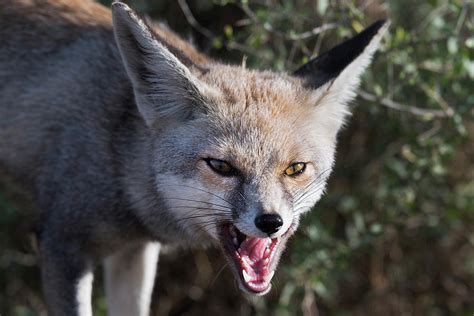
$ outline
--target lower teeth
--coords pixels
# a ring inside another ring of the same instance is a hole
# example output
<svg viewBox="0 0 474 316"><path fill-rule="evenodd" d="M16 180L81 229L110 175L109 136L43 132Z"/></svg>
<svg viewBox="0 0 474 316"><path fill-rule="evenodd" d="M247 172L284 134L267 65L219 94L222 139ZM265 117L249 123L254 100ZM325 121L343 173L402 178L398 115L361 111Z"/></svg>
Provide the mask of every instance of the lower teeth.
<svg viewBox="0 0 474 316"><path fill-rule="evenodd" d="M274 269L271 273L270 271L270 273L266 278L266 280L270 281L273 277L275 273Z"/></svg>
<svg viewBox="0 0 474 316"><path fill-rule="evenodd" d="M243 269L242 272L243 277L246 283L249 283L251 280L251 278L247 273L245 269Z"/></svg>

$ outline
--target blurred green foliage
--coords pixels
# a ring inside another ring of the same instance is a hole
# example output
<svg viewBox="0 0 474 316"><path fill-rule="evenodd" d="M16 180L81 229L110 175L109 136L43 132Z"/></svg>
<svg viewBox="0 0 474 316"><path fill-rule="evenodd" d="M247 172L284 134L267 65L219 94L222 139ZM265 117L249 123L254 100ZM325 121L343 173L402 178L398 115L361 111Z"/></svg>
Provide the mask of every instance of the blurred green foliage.
<svg viewBox="0 0 474 316"><path fill-rule="evenodd" d="M377 19L389 17L393 23L373 64L364 77L359 97L353 105L354 116L340 136L338 159L326 196L303 221L302 226L290 245L277 274L274 289L266 299L244 299L234 286L230 272L215 278L224 263L217 251L185 253L170 251L163 256L155 293L154 314L215 314L268 315L474 315L474 2L458 0L414 0L390 1L364 0L342 1L277 0L235 1L230 0L194 1L135 0L128 2L139 12L168 22L172 28L187 37L191 36L200 49L218 59L236 63L246 62L249 67L289 71ZM34 257L12 237L14 228L25 218L10 205L15 202L0 193L0 311L5 310L6 315L32 315L42 310ZM97 314L105 314L105 304L98 284Z"/></svg>

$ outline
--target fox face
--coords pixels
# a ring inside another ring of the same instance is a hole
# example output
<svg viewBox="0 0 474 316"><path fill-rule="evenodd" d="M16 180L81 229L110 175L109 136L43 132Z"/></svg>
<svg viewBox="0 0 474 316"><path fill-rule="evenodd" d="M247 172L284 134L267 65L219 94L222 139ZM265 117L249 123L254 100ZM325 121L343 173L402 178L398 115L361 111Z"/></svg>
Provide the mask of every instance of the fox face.
<svg viewBox="0 0 474 316"><path fill-rule="evenodd" d="M354 97L360 76L369 63L389 23L377 22L355 37L312 60L292 74L256 71L237 66L228 66L213 61L195 62L188 56L174 53L125 4L115 3L113 7L114 31L123 62L133 86L136 104L146 126L153 138L150 151L155 193L163 203L162 207L195 244L216 244L220 246L243 290L256 295L266 294L271 288L271 280L287 240L297 229L301 215L310 210L321 197L333 166L337 134L349 112L346 104ZM154 210L144 210L141 215L144 222L153 217ZM155 229L150 223L149 230Z"/></svg>

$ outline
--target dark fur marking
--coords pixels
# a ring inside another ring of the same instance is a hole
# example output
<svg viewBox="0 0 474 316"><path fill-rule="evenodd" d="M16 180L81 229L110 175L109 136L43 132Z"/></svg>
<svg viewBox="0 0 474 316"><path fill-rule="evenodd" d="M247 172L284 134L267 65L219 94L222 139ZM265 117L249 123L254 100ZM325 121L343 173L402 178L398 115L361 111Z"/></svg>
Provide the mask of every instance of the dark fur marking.
<svg viewBox="0 0 474 316"><path fill-rule="evenodd" d="M379 30L386 22L385 20L378 20L363 31L352 38L340 44L319 56L311 60L294 72L294 75L307 78L306 87L316 89L335 78L351 63L361 54Z"/></svg>

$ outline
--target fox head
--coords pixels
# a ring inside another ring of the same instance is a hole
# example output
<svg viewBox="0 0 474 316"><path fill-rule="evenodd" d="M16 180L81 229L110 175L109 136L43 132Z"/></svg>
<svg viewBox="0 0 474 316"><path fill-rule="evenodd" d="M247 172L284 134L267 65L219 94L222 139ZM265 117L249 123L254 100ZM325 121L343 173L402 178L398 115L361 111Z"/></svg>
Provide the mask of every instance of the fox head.
<svg viewBox="0 0 474 316"><path fill-rule="evenodd" d="M152 139L150 163L154 181L154 192L162 203L161 207L189 238L199 243L215 243L220 245L243 291L259 295L267 293L271 287L270 282L286 242L297 228L301 215L310 210L321 197L333 166L337 134L349 114L348 103L354 98L361 74L368 65L388 25L382 21L377 22L359 34L309 62L292 74L249 70L242 67L225 65L212 61L197 64L182 52L165 45L143 21L124 4L115 2L113 6L113 18L116 41L126 70L132 84L136 104ZM152 221L154 209L141 210L141 216L152 232L156 228Z"/></svg>

